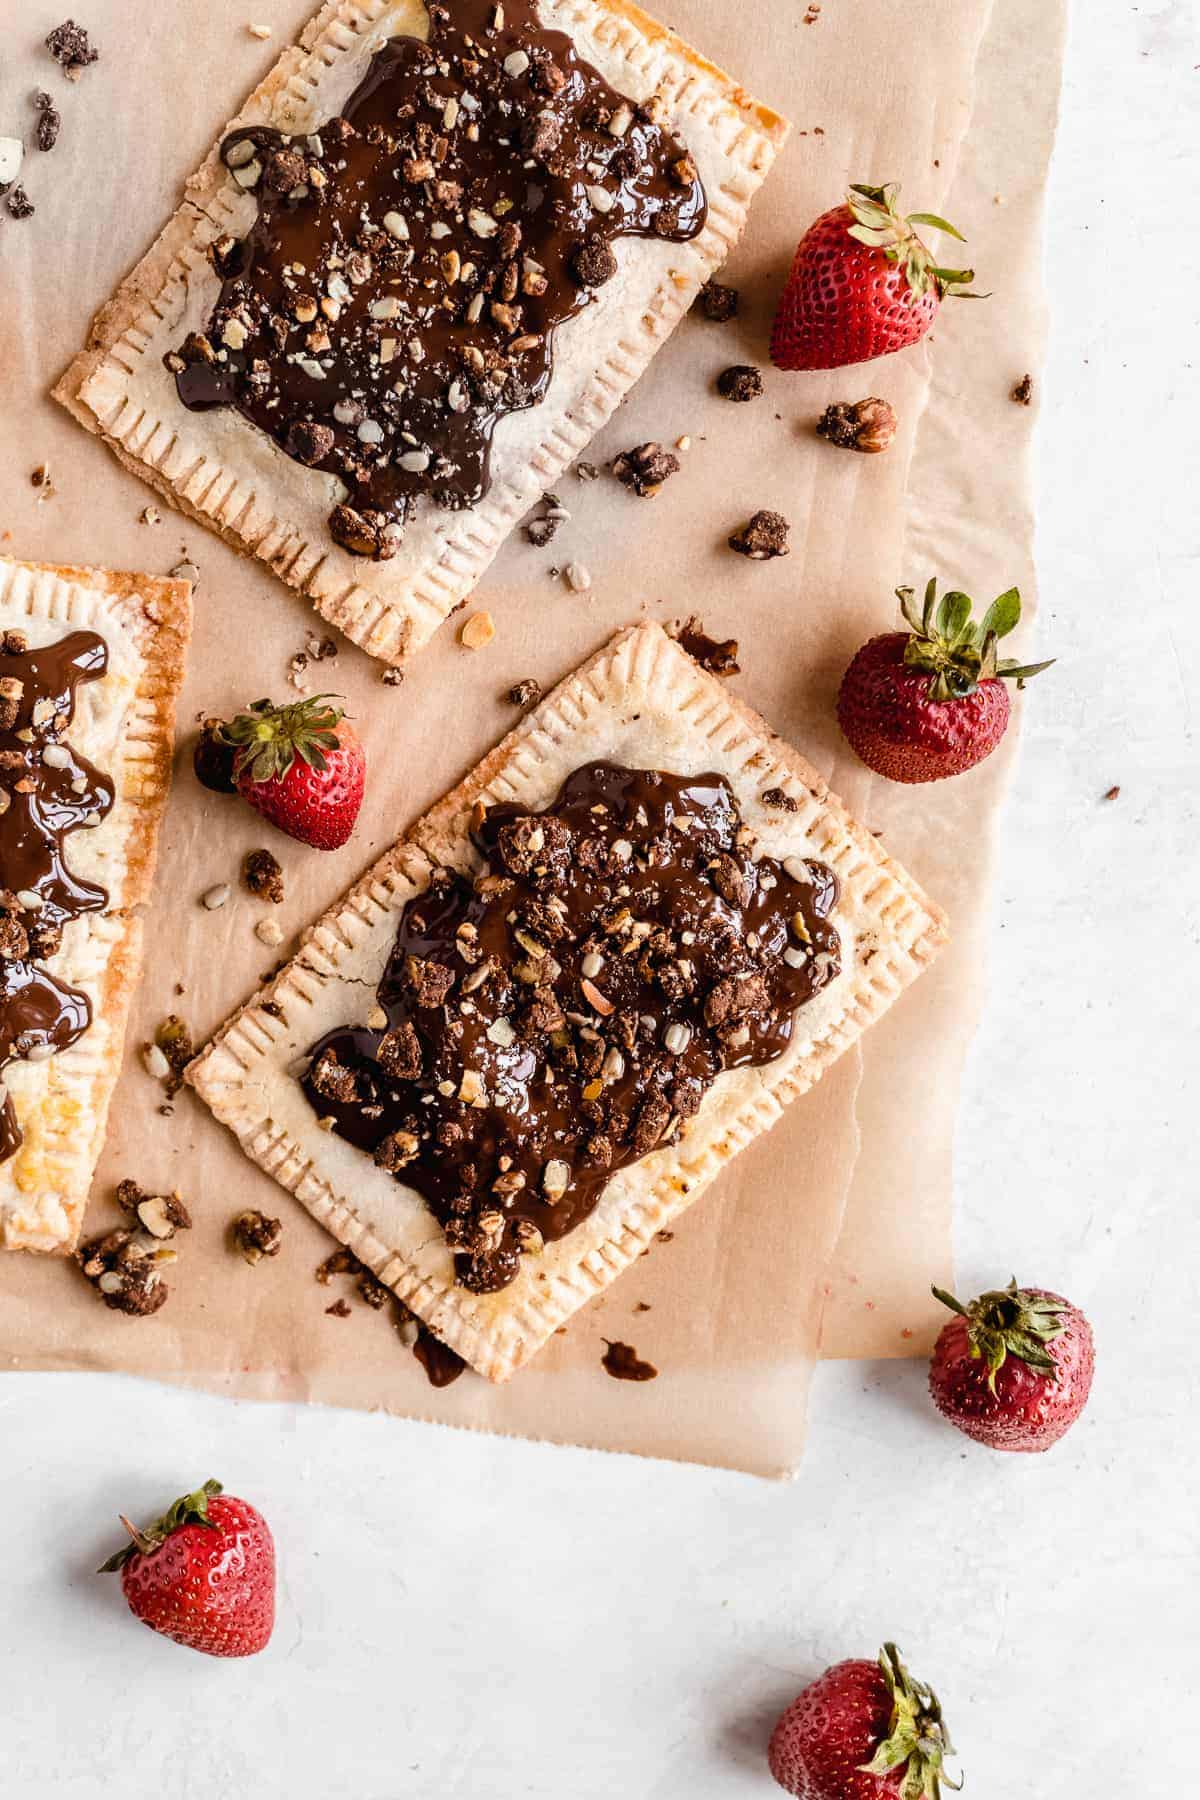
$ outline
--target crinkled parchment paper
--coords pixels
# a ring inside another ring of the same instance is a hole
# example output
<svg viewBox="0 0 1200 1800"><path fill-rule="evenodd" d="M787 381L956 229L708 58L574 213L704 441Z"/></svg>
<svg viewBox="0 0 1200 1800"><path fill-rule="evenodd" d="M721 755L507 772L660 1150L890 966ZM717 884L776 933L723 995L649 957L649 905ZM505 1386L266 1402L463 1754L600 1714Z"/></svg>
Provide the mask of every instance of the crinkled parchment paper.
<svg viewBox="0 0 1200 1800"><path fill-rule="evenodd" d="M12 1255L0 1261L0 1353L13 1367L120 1369L242 1396L312 1400L779 1475L795 1467L804 1439L807 1384L818 1348L828 1355L905 1354L927 1344L933 1321L927 1283L949 1273L950 1168L957 1080L982 992L981 926L993 823L1012 747L958 783L908 791L875 780L848 753L833 723L837 681L858 643L894 620L893 588L935 572L983 598L1033 577L1026 464L1032 411L1011 404L1012 382L1029 368L1037 377L1044 321L1038 280L1038 216L1053 127L1061 28L1059 5L1020 0L989 28L989 0L671 0L669 22L794 121L793 134L725 277L743 292L738 321L721 327L693 316L680 329L595 445L592 461L648 439L690 439L683 470L653 501L637 501L610 478L561 484L571 520L547 549L515 536L473 605L488 607L497 635L486 649L469 653L456 640L457 619L413 665L404 685L348 646L311 673L345 697L368 747L369 791L357 835L344 851L323 857L262 831L244 810L197 788L183 754L164 834L144 979L97 1182L91 1228L111 1220L111 1191L122 1174L148 1187L180 1186L197 1223L183 1240L169 1305L147 1322L100 1306L74 1267ZM253 989L302 928L514 722L505 695L526 676L547 686L626 621L698 612L713 634L741 641L740 691L826 772L834 787L950 911L956 942L865 1042L747 1153L679 1225L526 1371L502 1390L471 1376L435 1392L394 1331L389 1313L372 1314L346 1281L319 1287L312 1277L330 1244L291 1198L245 1161L234 1142L186 1092L167 1117L137 1050L167 1013L178 1012L200 1041ZM201 571L183 723L261 695L284 695L288 664L317 623L303 602L192 523L162 509L160 523L141 522L154 497L46 398L101 304L174 208L183 179L310 9L305 0L255 0L243 8L180 3L157 15L153 32L120 0L88 0L84 17L103 58L69 85L39 49L62 5L28 0L0 68L0 131L30 124L29 91L46 86L65 120L53 154L27 153L26 183L39 210L33 220L0 220L0 534L15 555L165 572L186 555ZM768 368L770 315L797 237L851 180L903 182L904 198L955 219L968 236L987 302L948 305L930 341L887 362L838 374L785 375ZM829 401L880 393L893 402L902 425L891 451L871 459L833 449L817 439L814 422ZM244 851L266 842L281 856L288 896L272 914L287 936L278 953L255 937L264 908L236 889ZM760 506L781 510L793 524L791 557L767 565L736 558L727 535ZM227 1222L246 1205L283 1216L283 1253L252 1270L227 1251ZM637 1385L613 1381L600 1367L605 1338L625 1340L660 1368L660 1379ZM766 370L766 396L737 407L714 396L714 377L731 362ZM582 595L550 572L570 560L590 569L594 586ZM213 913L198 905L206 889L235 883L235 898ZM39 500L29 473L45 462L54 492ZM251 18L273 28L266 43L247 29ZM352 1314L325 1312L344 1290Z"/></svg>

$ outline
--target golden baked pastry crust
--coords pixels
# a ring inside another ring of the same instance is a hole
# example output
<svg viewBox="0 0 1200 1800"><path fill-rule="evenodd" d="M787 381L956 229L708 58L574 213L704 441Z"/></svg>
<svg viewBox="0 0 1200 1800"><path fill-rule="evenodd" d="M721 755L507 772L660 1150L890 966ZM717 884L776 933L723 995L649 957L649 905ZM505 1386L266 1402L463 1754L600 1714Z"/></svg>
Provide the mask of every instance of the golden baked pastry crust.
<svg viewBox="0 0 1200 1800"><path fill-rule="evenodd" d="M213 151L187 185L186 198L157 241L93 321L86 346L55 387L55 397L161 495L308 596L322 615L370 653L397 666L424 643L476 584L510 530L530 505L585 448L692 303L702 283L724 262L744 227L749 204L787 134L787 123L627 0L540 0L542 22L568 33L611 85L638 100L661 94L669 127L684 138L705 182L710 212L703 232L688 244L623 239L616 247L619 272L557 336L553 382L540 405L502 420L492 449L492 483L482 502L459 513L419 508L393 561L375 563L355 557L330 539L326 517L341 492L334 478L296 463L231 408L196 414L182 407L161 357L207 320L220 285L205 252L215 237L246 232L255 207ZM425 16L421 0L329 0L225 129L260 123L291 131L313 129L354 91L377 44L398 30L417 30Z"/></svg>
<svg viewBox="0 0 1200 1800"><path fill-rule="evenodd" d="M944 914L833 797L818 773L653 623L626 629L557 688L312 929L296 959L228 1023L188 1070L188 1079L253 1160L291 1191L472 1366L494 1381L512 1376L577 1308L605 1288L744 1146L773 1123L926 967L946 937ZM321 1128L295 1077L307 1049L326 1030L367 1012L404 904L426 884L435 863L467 868L475 861L465 823L476 800L547 806L571 770L597 759L688 774L714 770L727 778L764 854L819 857L837 871L842 894L833 918L842 940L842 975L801 1010L793 1040L776 1062L719 1075L680 1141L617 1171L590 1217L535 1259L525 1259L516 1282L497 1293L477 1295L455 1285L452 1256L425 1201L345 1141ZM795 804L795 812L764 803L762 796L779 787Z"/></svg>
<svg viewBox="0 0 1200 1800"><path fill-rule="evenodd" d="M21 628L34 643L51 643L79 628L98 632L109 646L109 672L80 690L69 741L113 778L115 805L98 829L71 838L71 867L83 877L102 882L110 895L106 910L68 923L62 948L47 964L62 980L87 992L92 1001L93 1023L73 1047L41 1063L14 1061L6 1073L24 1140L14 1156L0 1165L0 1248L68 1252L76 1243L119 1069L129 1006L140 973L142 925L134 909L147 899L152 886L160 821L171 783L175 707L191 626L191 586L187 581L0 558L0 627Z"/></svg>

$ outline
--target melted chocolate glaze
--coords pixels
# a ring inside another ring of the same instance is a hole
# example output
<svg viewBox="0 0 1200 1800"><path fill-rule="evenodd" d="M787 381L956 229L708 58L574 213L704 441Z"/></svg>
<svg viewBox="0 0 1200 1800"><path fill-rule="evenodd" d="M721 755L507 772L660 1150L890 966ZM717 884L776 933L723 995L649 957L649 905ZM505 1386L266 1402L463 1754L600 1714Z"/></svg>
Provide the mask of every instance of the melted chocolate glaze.
<svg viewBox="0 0 1200 1800"><path fill-rule="evenodd" d="M405 907L378 993L386 1028L345 1027L317 1043L302 1082L310 1103L338 1132L423 1195L458 1255L459 1280L479 1292L506 1286L518 1272L521 1253L566 1234L589 1215L613 1172L675 1139L721 1070L773 1061L790 1042L795 1012L840 972L840 941L830 917L839 893L835 875L822 863L754 859L729 785L716 773L687 777L597 763L576 770L547 811L531 814L509 803L480 811L473 837L486 865L474 882L445 870Z"/></svg>
<svg viewBox="0 0 1200 1800"><path fill-rule="evenodd" d="M533 0L505 0L499 31L494 0L456 0L430 9L430 38L398 37L380 51L341 114L311 136L288 139L263 127L234 133L222 149L237 178L258 191L258 220L245 240L219 240L211 253L224 285L207 330L167 358L185 407L234 406L294 458L342 478L354 517L330 516L336 539L362 555L390 556L413 501L424 493L451 508L471 505L488 490L490 440L501 417L539 403L551 379L554 334L616 270L611 241L628 235L690 240L707 217L703 186L683 146L654 122L654 110L629 103L580 57L566 34L541 29Z"/></svg>
<svg viewBox="0 0 1200 1800"><path fill-rule="evenodd" d="M624 1342L605 1340L606 1348L601 1364L608 1374L616 1379L629 1381L642 1382L657 1378L659 1372L656 1366L649 1362L639 1358L634 1347Z"/></svg>
<svg viewBox="0 0 1200 1800"><path fill-rule="evenodd" d="M64 985L38 962L58 951L64 924L107 905L108 892L73 875L65 859L65 838L79 827L98 824L113 805L113 784L62 740L73 718L77 684L101 678L107 670L107 646L97 634L81 630L53 645L29 651L20 633L7 632L0 643L0 1074L14 1058L42 1058L73 1045L92 1022L87 994ZM0 1162L11 1157L23 1142L10 1095L5 1092L0 1124Z"/></svg>
<svg viewBox="0 0 1200 1800"><path fill-rule="evenodd" d="M436 1388L443 1388L453 1383L463 1374L467 1366L463 1359L452 1349L435 1336L422 1322L413 1349L414 1355L423 1368L430 1384Z"/></svg>

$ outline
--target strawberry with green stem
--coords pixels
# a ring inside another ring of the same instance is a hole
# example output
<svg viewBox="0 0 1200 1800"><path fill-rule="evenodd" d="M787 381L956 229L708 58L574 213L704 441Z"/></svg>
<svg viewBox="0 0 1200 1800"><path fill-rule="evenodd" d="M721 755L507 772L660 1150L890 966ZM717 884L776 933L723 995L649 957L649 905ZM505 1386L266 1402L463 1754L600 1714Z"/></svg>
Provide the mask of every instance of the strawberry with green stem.
<svg viewBox="0 0 1200 1800"><path fill-rule="evenodd" d="M1085 1315L1069 1301L1044 1289L1018 1288L1015 1277L1005 1289L989 1291L966 1305L936 1286L933 1295L957 1315L941 1329L930 1365L929 1387L938 1410L962 1432L993 1449L1018 1452L1042 1452L1058 1442L1082 1412L1090 1391L1094 1368L1094 1337Z"/></svg>
<svg viewBox="0 0 1200 1800"><path fill-rule="evenodd" d="M769 1769L779 1785L798 1800L940 1800L942 1787L957 1788L944 1771L945 1758L955 1755L937 1697L931 1688L911 1676L894 1644L886 1644L876 1662L858 1658L834 1665L801 1692L777 1721L768 1749Z"/></svg>
<svg viewBox="0 0 1200 1800"><path fill-rule="evenodd" d="M974 271L950 269L937 263L916 228L923 225L964 241L954 225L932 213L900 214L897 183L882 186L851 185L846 203L821 214L799 243L775 317L771 340L771 359L784 370L831 369L871 360L914 344L927 334L945 297L979 297L965 293Z"/></svg>
<svg viewBox="0 0 1200 1800"><path fill-rule="evenodd" d="M978 622L972 616L972 600L964 593L950 590L938 602L936 580L929 581L919 615L911 588L897 589L908 631L882 634L866 642L851 661L838 691L837 716L844 734L861 760L878 773L898 782L921 783L958 774L980 762L998 746L1008 726L1011 705L1005 683L1014 681L1018 688L1052 663L1025 664L998 656L998 643L1015 629L1021 614L1020 595L1015 587L998 596Z"/></svg>
<svg viewBox="0 0 1200 1800"><path fill-rule="evenodd" d="M350 837L362 803L365 778L365 753L356 732L333 696L319 695L279 707L263 698L228 722L206 719L193 756L196 776L213 791L236 791L269 822L297 840L326 851L340 848Z"/></svg>
<svg viewBox="0 0 1200 1800"><path fill-rule="evenodd" d="M176 1500L158 1520L140 1530L121 1517L131 1541L104 1563L100 1572L119 1572L126 1600L135 1617L157 1633L203 1653L224 1658L254 1655L265 1648L273 1630L275 1606L275 1550L271 1532L263 1516L247 1502L224 1493L220 1483L210 1479L199 1489Z"/></svg>

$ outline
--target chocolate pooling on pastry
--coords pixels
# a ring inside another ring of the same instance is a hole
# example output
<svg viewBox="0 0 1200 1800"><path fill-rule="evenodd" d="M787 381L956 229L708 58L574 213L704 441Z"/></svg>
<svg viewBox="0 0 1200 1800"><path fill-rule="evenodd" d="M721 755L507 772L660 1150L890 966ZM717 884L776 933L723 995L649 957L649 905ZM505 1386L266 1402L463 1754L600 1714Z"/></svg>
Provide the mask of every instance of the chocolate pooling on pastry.
<svg viewBox="0 0 1200 1800"><path fill-rule="evenodd" d="M422 1195L455 1251L458 1282L480 1293L505 1287L517 1276L522 1260L586 1220L614 1172L676 1141L721 1071L774 1061L791 1042L796 1011L840 974L840 940L831 916L840 892L834 872L818 861L757 857L728 783L716 773L691 777L593 762L572 773L549 809L533 813L511 803L477 810L471 834L484 866L474 878L439 869L427 890L406 904L378 993L379 1025L332 1031L315 1046L301 1085L324 1123Z"/></svg>
<svg viewBox="0 0 1200 1800"><path fill-rule="evenodd" d="M628 236L686 241L700 233L707 213L703 186L686 148L659 125L657 104L636 105L611 88L563 33L542 29L533 0L459 0L429 7L429 38L397 37L379 51L341 113L309 135L290 137L266 128L242 129L226 138L221 153L236 182L257 196L257 220L246 238L221 237L209 249L223 285L212 317L166 358L185 407L233 406L295 460L340 478L346 496L330 515L331 536L354 554L381 559L394 555L406 518L419 496L451 509L470 507L487 492L492 435L501 418L542 401L552 377L554 333L618 272L613 242Z"/></svg>
<svg viewBox="0 0 1200 1800"><path fill-rule="evenodd" d="M41 964L60 950L64 925L87 913L102 910L109 900L105 888L79 879L68 866L65 841L75 830L98 825L113 805L113 784L64 740L73 718L77 685L104 676L109 655L103 638L81 630L52 645L30 650L22 632L9 630L0 635L0 1075L14 1059L43 1060L75 1044L92 1022L88 995L63 984ZM5 1089L0 1124L0 1162L13 1156L23 1141L11 1097Z"/></svg>

